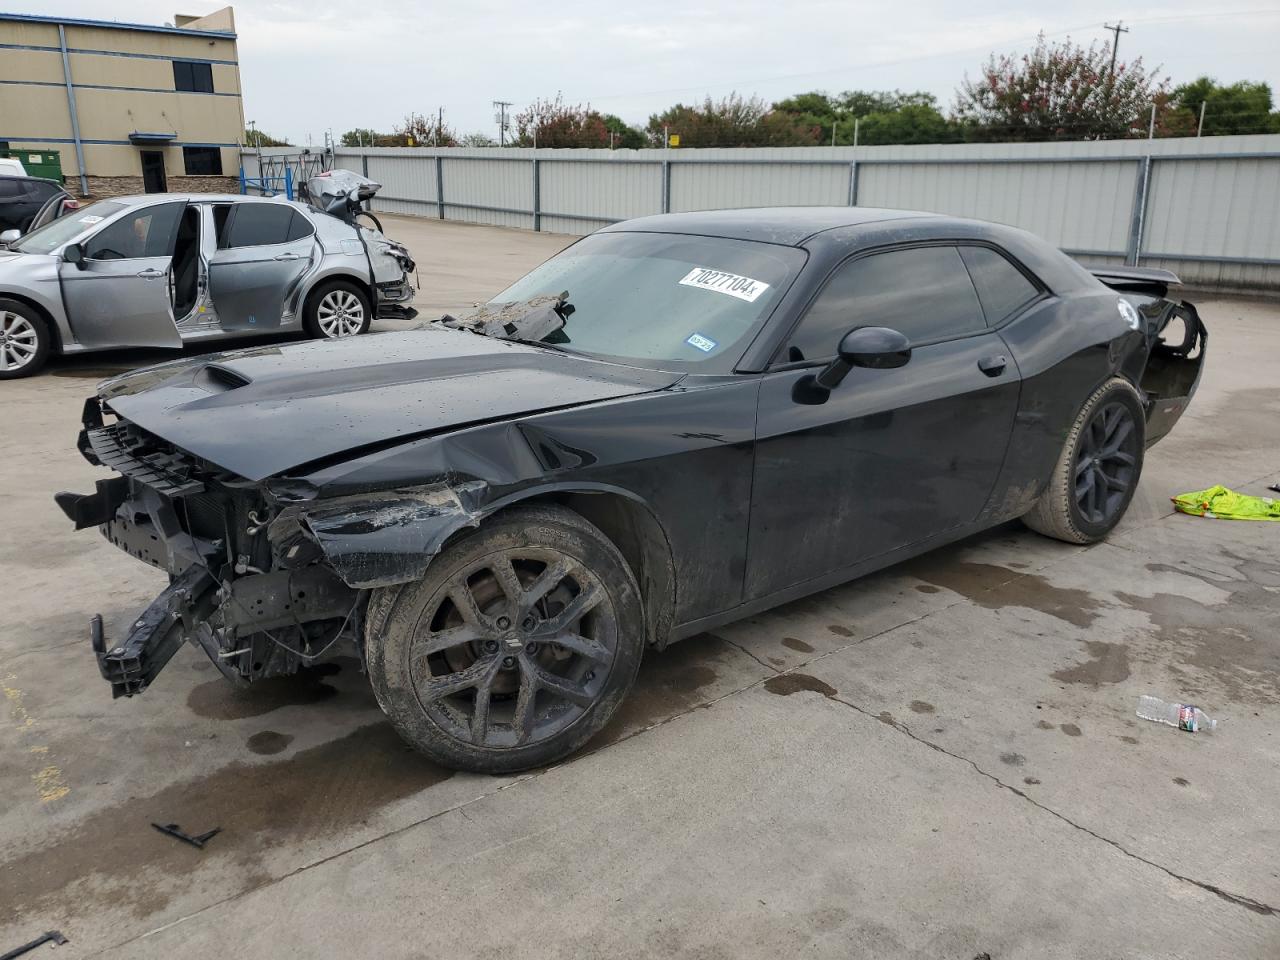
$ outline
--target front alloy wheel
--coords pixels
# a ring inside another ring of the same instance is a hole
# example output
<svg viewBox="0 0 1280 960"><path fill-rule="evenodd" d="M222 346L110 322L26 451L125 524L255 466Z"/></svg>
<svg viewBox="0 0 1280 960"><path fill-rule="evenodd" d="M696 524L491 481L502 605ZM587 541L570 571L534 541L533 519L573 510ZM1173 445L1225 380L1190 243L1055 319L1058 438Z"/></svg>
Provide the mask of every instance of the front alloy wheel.
<svg viewBox="0 0 1280 960"><path fill-rule="evenodd" d="M509 772L553 761L573 751L604 725L633 681L643 642L643 616L633 575L611 542L580 516L564 509L543 507L506 512L434 558L421 582L378 592L370 605L366 655L377 699L404 737L437 761L452 767L489 772Z"/></svg>
<svg viewBox="0 0 1280 960"><path fill-rule="evenodd" d="M15 379L33 374L44 364L50 349L50 337L44 321L26 303L0 298L0 379Z"/></svg>

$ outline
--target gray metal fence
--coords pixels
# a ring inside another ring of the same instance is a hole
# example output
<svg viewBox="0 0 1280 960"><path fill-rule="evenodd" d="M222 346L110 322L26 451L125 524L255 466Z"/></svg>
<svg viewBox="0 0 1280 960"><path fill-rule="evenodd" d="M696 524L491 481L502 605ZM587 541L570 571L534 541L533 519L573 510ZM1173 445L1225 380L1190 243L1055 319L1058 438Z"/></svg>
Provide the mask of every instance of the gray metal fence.
<svg viewBox="0 0 1280 960"><path fill-rule="evenodd" d="M753 206L837 204L925 210L1014 224L1039 234L1085 262L1163 266L1180 273L1187 282L1214 286L1280 289L1280 135L1030 144L976 144L872 147L642 150L638 151L500 149L338 148L333 165L362 171L385 186L373 205L379 211L575 234L586 233L610 222L656 213ZM246 173L254 176L256 157L245 154Z"/></svg>

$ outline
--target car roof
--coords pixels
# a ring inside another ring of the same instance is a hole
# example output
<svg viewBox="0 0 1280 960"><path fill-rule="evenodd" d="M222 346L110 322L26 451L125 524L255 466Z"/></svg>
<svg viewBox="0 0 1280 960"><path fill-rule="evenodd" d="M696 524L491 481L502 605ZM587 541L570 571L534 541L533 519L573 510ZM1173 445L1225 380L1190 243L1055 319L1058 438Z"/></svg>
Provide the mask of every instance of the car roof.
<svg viewBox="0 0 1280 960"><path fill-rule="evenodd" d="M291 203L284 197L264 197L234 194L200 193L156 193L152 194L118 196L101 198L129 206L143 206L155 203L176 201L197 202L248 202Z"/></svg>
<svg viewBox="0 0 1280 960"><path fill-rule="evenodd" d="M887 221L935 217L939 215L922 212L881 208L844 206L797 206L731 209L657 215L632 219L605 227L601 232L652 232L689 234L774 243L794 246L817 233L834 229Z"/></svg>

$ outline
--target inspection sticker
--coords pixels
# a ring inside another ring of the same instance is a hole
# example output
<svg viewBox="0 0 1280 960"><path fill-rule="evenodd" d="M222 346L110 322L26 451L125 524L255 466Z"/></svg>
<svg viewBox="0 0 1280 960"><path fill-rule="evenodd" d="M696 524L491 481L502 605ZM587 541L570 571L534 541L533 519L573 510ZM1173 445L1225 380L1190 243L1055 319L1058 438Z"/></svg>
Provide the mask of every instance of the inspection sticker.
<svg viewBox="0 0 1280 960"><path fill-rule="evenodd" d="M87 224L94 224L100 222L104 219L102 216L92 215L89 215L79 218L79 222Z"/></svg>
<svg viewBox="0 0 1280 960"><path fill-rule="evenodd" d="M715 349L717 345L716 341L695 332L686 339L685 343L705 353L708 353Z"/></svg>
<svg viewBox="0 0 1280 960"><path fill-rule="evenodd" d="M726 294L747 302L754 302L769 288L770 284L750 278L708 268L696 267L680 280L678 284L696 287Z"/></svg>

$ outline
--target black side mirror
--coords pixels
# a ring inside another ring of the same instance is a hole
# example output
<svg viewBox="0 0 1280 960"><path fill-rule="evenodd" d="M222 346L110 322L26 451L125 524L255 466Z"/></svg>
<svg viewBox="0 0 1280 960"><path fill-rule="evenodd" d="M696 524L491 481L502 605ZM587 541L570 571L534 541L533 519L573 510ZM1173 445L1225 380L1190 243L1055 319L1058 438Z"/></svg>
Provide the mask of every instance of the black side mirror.
<svg viewBox="0 0 1280 960"><path fill-rule="evenodd" d="M796 402L808 404L824 404L831 391L836 388L854 366L876 369L889 369L903 366L909 361L911 354L910 340L900 332L887 327L857 327L845 334L838 347L838 356L815 376L805 377L796 382L792 397Z"/></svg>
<svg viewBox="0 0 1280 960"><path fill-rule="evenodd" d="M815 379L817 385L829 390L836 388L853 366L877 369L889 369L903 366L909 361L911 354L910 341L901 332L885 327L860 327L849 331L842 339L838 347L838 357L819 373Z"/></svg>
<svg viewBox="0 0 1280 960"><path fill-rule="evenodd" d="M63 261L69 263L73 264L79 269L84 269L84 250L82 244L71 244L64 248L62 256Z"/></svg>

